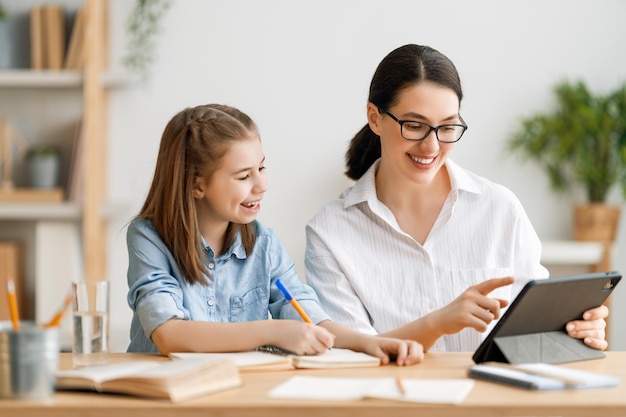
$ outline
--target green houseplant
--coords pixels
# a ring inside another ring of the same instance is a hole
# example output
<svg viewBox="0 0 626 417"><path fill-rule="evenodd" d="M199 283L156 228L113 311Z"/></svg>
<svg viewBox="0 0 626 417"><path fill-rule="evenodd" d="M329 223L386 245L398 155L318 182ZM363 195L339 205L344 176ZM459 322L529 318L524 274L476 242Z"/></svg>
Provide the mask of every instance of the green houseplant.
<svg viewBox="0 0 626 417"><path fill-rule="evenodd" d="M506 146L507 151L518 155L524 160L530 160L539 165L548 176L551 187L558 192L570 191L581 186L586 194L586 204L575 206L575 237L580 240L613 240L619 219L620 209L616 206L608 205L606 201L609 193L615 186L620 187L622 195L626 198L626 83L603 95L593 94L582 81L571 82L566 80L557 84L554 89L557 101L556 109L550 113L539 113L521 120L519 127L511 136ZM580 226L590 226L586 231Z"/></svg>
<svg viewBox="0 0 626 417"><path fill-rule="evenodd" d="M122 58L122 62L125 67L137 74L142 82L146 82L149 77L149 67L152 63L154 56L154 52L156 45L156 37L161 29L161 21L171 6L171 0L136 0L133 8L126 24L127 38L127 49L125 54Z"/></svg>

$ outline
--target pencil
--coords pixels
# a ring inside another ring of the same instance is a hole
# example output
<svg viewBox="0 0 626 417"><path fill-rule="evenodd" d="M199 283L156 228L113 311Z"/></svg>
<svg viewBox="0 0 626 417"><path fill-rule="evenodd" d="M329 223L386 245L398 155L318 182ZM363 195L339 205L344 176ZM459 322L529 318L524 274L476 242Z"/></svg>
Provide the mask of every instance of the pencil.
<svg viewBox="0 0 626 417"><path fill-rule="evenodd" d="M14 331L19 333L20 327L19 316L15 286L13 279L9 277L6 282L7 295L10 312L10 315Z"/></svg>
<svg viewBox="0 0 626 417"><path fill-rule="evenodd" d="M275 283L279 289L290 303L296 310L305 322L313 324L312 320L308 316L297 301L297 300L293 298L286 288L278 278Z"/></svg>
<svg viewBox="0 0 626 417"><path fill-rule="evenodd" d="M403 396L407 394L406 389L403 380L400 376L397 376L396 379L396 385L398 389Z"/></svg>
<svg viewBox="0 0 626 417"><path fill-rule="evenodd" d="M60 324L68 308L72 301L73 297L72 290L66 296L61 306L54 316L44 325L45 328L58 327Z"/></svg>

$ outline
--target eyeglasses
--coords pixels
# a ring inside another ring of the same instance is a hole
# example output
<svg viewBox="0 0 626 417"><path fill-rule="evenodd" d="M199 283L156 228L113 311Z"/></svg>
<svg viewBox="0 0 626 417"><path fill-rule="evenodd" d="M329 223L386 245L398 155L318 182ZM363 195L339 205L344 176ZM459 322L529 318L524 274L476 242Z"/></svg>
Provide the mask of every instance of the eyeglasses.
<svg viewBox="0 0 626 417"><path fill-rule="evenodd" d="M401 134L404 139L414 141L419 141L423 140L429 135L431 131L435 131L435 134L438 141L444 143L455 143L460 139L468 127L460 115L459 118L463 124L448 124L437 126L432 126L425 123L412 120L400 120L386 109L379 107L379 109L389 116L400 125Z"/></svg>

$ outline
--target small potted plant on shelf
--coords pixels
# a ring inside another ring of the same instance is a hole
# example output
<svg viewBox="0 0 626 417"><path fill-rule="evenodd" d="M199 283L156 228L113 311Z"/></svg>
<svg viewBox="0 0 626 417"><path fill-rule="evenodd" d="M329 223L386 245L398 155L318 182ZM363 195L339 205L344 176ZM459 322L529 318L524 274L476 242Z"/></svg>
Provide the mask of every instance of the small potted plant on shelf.
<svg viewBox="0 0 626 417"><path fill-rule="evenodd" d="M548 176L551 187L558 192L570 191L581 186L586 194L586 203L574 205L574 235L577 240L594 241L614 241L621 210L619 206L607 204L607 196L614 186L620 186L622 195L626 198L626 83L604 95L592 94L583 81L574 82L564 81L554 87L558 105L553 112L536 114L522 120L518 129L511 137L506 147L507 152L517 154L525 160L531 160L540 166Z"/></svg>
<svg viewBox="0 0 626 417"><path fill-rule="evenodd" d="M26 158L28 166L29 182L30 186L34 188L53 188L57 187L59 182L60 162L59 150L56 147L48 145L33 146L27 151Z"/></svg>

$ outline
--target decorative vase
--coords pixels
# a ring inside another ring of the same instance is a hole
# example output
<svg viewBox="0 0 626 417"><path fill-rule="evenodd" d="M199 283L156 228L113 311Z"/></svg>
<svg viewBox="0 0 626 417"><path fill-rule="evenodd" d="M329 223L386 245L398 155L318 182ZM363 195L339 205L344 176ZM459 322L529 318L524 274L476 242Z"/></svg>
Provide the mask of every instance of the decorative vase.
<svg viewBox="0 0 626 417"><path fill-rule="evenodd" d="M620 206L611 205L600 203L593 203L584 205L574 205L574 236L576 240L582 241L614 242L619 222L621 211Z"/></svg>

